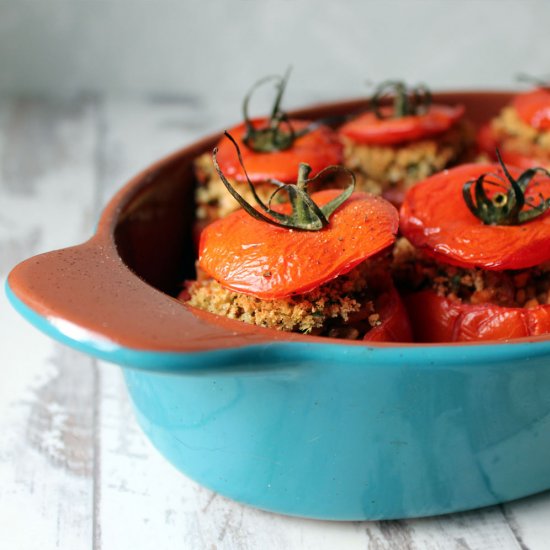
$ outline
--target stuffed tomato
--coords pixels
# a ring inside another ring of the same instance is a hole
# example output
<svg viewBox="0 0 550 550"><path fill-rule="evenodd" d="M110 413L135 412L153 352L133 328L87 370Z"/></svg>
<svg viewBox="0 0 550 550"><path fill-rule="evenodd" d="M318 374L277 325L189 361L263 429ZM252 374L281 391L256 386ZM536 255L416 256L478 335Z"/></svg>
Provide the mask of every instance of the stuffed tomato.
<svg viewBox="0 0 550 550"><path fill-rule="evenodd" d="M208 225L200 236L197 280L189 283L182 297L189 306L248 323L272 329L345 339L379 341L410 341L411 335L404 307L389 278L389 252L398 229L398 212L392 205L380 197L355 191L353 174L346 172L350 183L343 189L325 189L310 195L308 189L326 176L331 178L342 171L342 167L330 166L309 180L311 169L305 162L299 165L297 182L275 186L275 193L283 192L289 194L286 202L271 206L271 200L266 203L256 194L253 182L247 182L257 205L253 207L232 185L219 165L215 151L214 164L221 180L242 208ZM236 141L228 135L229 140L240 150Z"/></svg>
<svg viewBox="0 0 550 550"><path fill-rule="evenodd" d="M289 118L281 108L281 102L288 78L288 73L283 77L268 77L258 82L245 97L243 105L244 122L228 131L239 145L243 161L247 169L246 175L230 143L223 138L218 145L218 164L234 189L249 201L254 199L248 181L252 182L255 191L265 202L273 190L271 179L284 183L291 183L295 181L296 167L300 161L306 163L311 167L313 176L327 166L341 164L343 159L342 146L336 133L327 126L314 121ZM195 196L197 207L196 215L200 229L209 223L225 216L238 209L239 205L227 191L212 163L212 158L208 152L195 159L195 168L197 186ZM249 103L254 91L260 86L270 82L275 84L277 92L270 117L261 118L249 118Z"/></svg>
<svg viewBox="0 0 550 550"><path fill-rule="evenodd" d="M550 168L550 88L541 86L532 90L521 93L514 97L510 104L503 108L498 116L482 127L478 133L478 147L491 158L496 160L495 149L499 148L502 159L509 164L525 169L538 165Z"/></svg>
<svg viewBox="0 0 550 550"><path fill-rule="evenodd" d="M395 275L399 285L405 292L405 300L415 339L424 342L441 342L506 339L550 333L550 217L547 211L550 201L550 174L543 169L532 168L523 172L515 168L508 169L501 161L500 165L464 165L433 176L409 191L401 210L401 232L405 239L399 242L394 253Z"/></svg>
<svg viewBox="0 0 550 550"><path fill-rule="evenodd" d="M389 81L381 84L372 97L370 110L356 117L340 127L339 133L344 144L344 161L346 166L355 172L359 188L385 196L395 204L401 204L406 189L436 172L460 162L469 153L474 140L473 126L464 119L465 108L461 105L432 104L430 91L423 87L408 89L403 82ZM388 98L392 100L389 106L383 100Z"/></svg>

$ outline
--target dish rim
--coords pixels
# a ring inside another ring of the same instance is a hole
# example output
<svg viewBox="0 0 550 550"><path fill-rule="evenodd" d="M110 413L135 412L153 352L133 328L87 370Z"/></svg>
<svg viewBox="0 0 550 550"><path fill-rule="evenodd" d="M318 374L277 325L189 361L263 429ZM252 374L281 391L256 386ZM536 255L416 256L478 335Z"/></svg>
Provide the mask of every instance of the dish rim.
<svg viewBox="0 0 550 550"><path fill-rule="evenodd" d="M302 344L316 344L323 347L334 347L356 356L354 349L380 350L390 357L407 352L414 355L424 350L436 350L451 356L456 349L509 348L529 346L531 354L550 353L550 335L517 338L504 341L492 340L476 342L414 343L363 342L285 332L246 324L192 308L146 283L123 262L115 243L115 230L125 209L148 185L155 185L154 175L181 159L194 156L208 150L221 136L223 132L216 132L194 142L158 160L138 173L117 191L102 210L95 232L87 242L75 246L34 256L16 266L6 279L6 290L9 300L20 313L35 326L52 337L92 355L120 364L135 365L137 354L149 354L148 364L160 354L171 364L170 355L175 353L180 360L183 355L190 359L198 355L220 362L219 351L227 356L226 364L235 351L245 355L258 346L285 349L289 343L297 351ZM148 300L158 300L171 309L176 306L193 316L195 323L211 328L220 324L222 329L213 331L218 345L213 347L210 340L201 344L190 342L181 336L179 344L166 345L166 341L156 346L150 337L145 344L137 339L104 330L96 323L82 323L82 315L73 316L65 305L56 304L54 293L49 292L45 298L28 279L56 256L89 252L101 252L112 259L118 270L117 275L126 277L136 289L143 291L143 284L148 287ZM291 111L289 115L304 118L315 116L324 111L349 113L365 105L366 99L350 99L318 104ZM460 96L484 96L485 100L496 97L503 102L517 92L506 90L457 90L434 93L434 100L448 101Z"/></svg>

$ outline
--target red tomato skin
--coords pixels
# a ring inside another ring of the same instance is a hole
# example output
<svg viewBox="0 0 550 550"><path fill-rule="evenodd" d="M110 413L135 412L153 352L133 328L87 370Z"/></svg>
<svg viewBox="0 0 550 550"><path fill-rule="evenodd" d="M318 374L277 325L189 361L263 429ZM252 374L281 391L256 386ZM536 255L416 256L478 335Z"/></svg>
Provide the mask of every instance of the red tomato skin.
<svg viewBox="0 0 550 550"><path fill-rule="evenodd" d="M463 342L472 341L501 340L550 334L550 305L542 305L532 308L515 308L503 307L491 304L466 304L449 300L445 297L439 296L432 290L425 290L405 295L404 300L411 324L415 341L426 343Z"/></svg>
<svg viewBox="0 0 550 550"><path fill-rule="evenodd" d="M464 115L465 109L462 105L453 106L437 105L432 105L426 114L393 118L378 119L373 112L368 112L345 124L339 129L339 133L357 143L369 145L395 145L406 142L414 141L435 136L449 130Z"/></svg>
<svg viewBox="0 0 550 550"><path fill-rule="evenodd" d="M380 316L381 324L373 328L366 333L362 340L372 342L412 342L412 333L407 312L400 296L392 284L389 289L381 294L375 300L375 308Z"/></svg>
<svg viewBox="0 0 550 550"><path fill-rule="evenodd" d="M245 133L245 125L241 124L228 131L240 147L244 165L252 183L264 182L269 179L275 179L284 183L296 183L299 162L308 163L312 167L311 178L327 166L343 164L343 148L336 133L326 126L322 126L296 140L291 148L281 151L266 153L256 152L246 146L242 141ZM217 160L221 170L227 178L241 182L245 182L246 178L233 144L225 136L218 144ZM291 119L291 123L296 132L310 125L310 121ZM254 127L259 127L266 122L265 118L252 120Z"/></svg>
<svg viewBox="0 0 550 550"><path fill-rule="evenodd" d="M537 130L546 131L550 129L550 90L543 88L538 88L529 92L519 94L513 99L512 104L521 120Z"/></svg>
<svg viewBox="0 0 550 550"><path fill-rule="evenodd" d="M483 125L478 129L476 138L478 149L483 152L490 156L491 159L496 161L496 148L501 146L494 134L490 123L488 123Z"/></svg>
<svg viewBox="0 0 550 550"><path fill-rule="evenodd" d="M462 196L462 189L465 182L484 173L502 173L502 168L493 164L466 164L434 175L413 187L408 191L400 212L400 230L415 246L441 262L467 268L476 267L492 270L504 270L529 268L550 260L550 211L532 221L516 226L499 226L485 225L470 212ZM536 198L539 191L546 197L550 197L550 179L546 178L529 187L527 195ZM520 170L509 168L514 177L519 176Z"/></svg>
<svg viewBox="0 0 550 550"><path fill-rule="evenodd" d="M393 244L398 226L398 212L392 205L383 199L366 193L356 192L334 212L327 227L319 231L302 231L276 227L265 222L255 220L242 209L208 225L201 233L199 247L199 264L204 271L227 288L263 299L274 299L307 292L347 272L366 259L386 249ZM319 205L325 204L340 194L342 190L325 190L313 194L312 199ZM289 204L280 205L279 211L288 211Z"/></svg>

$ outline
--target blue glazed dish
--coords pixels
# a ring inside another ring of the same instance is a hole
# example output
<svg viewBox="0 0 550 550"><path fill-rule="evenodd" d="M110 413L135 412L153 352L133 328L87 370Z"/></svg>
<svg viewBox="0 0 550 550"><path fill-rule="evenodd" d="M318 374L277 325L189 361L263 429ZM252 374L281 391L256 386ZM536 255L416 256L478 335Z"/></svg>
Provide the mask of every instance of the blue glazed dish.
<svg viewBox="0 0 550 550"><path fill-rule="evenodd" d="M204 485L235 500L270 511L307 517L337 520L390 519L441 514L503 502L550 489L550 341L547 337L484 344L410 345L369 344L275 332L191 310L175 299L180 282L192 274L192 160L216 141L214 136L168 157L137 176L118 193L104 211L96 234L85 244L31 258L14 269L8 278L7 294L14 307L36 327L61 342L122 367L139 424L158 450L183 473ZM480 123L494 115L510 98L509 93L441 93L441 101L464 103L471 118ZM360 107L360 102L347 102L301 111L300 116L314 117L341 114Z"/></svg>

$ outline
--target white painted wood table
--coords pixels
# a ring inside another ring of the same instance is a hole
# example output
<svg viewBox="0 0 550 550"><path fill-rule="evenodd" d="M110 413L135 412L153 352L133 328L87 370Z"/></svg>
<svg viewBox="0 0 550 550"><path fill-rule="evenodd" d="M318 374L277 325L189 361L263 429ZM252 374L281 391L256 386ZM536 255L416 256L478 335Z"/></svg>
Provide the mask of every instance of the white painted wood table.
<svg viewBox="0 0 550 550"><path fill-rule="evenodd" d="M257 511L230 501L203 488L176 472L150 445L136 425L119 370L57 344L33 329L12 310L3 294L0 299L1 346L0 353L0 550L54 549L209 549L501 549L546 550L550 548L550 493L478 511L441 517L406 521L338 523L295 519ZM4 280L12 265L36 253L75 244L90 236L102 206L129 177L155 159L237 119L193 97L118 99L87 96L65 101L7 97L0 100L0 276Z"/></svg>

